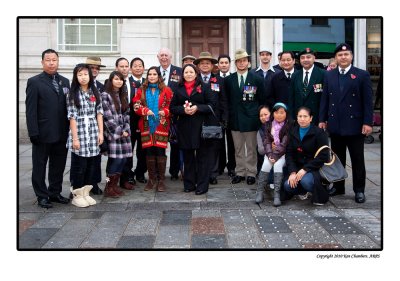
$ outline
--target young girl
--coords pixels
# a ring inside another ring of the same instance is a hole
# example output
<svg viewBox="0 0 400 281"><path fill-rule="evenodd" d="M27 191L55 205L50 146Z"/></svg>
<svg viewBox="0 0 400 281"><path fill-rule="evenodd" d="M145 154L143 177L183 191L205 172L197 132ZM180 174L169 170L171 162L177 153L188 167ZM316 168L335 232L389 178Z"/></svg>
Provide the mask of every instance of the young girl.
<svg viewBox="0 0 400 281"><path fill-rule="evenodd" d="M261 123L261 125L257 133L257 150L258 154L257 165L257 172L258 174L261 169L262 165L264 161L265 151L264 146L265 132L265 128L267 121L269 121L271 113L270 108L268 105L261 105L258 110L259 114L259 118Z"/></svg>
<svg viewBox="0 0 400 281"><path fill-rule="evenodd" d="M286 105L282 103L276 103L272 109L273 119L267 122L265 126L265 136L264 141L265 155L263 165L259 174L256 198L256 203L260 203L264 201L263 191L269 175L270 170L274 167L274 206L281 206L280 195L280 189L283 177L283 167L285 164L285 159L284 155L288 141L288 135L290 124Z"/></svg>
<svg viewBox="0 0 400 281"><path fill-rule="evenodd" d="M99 93L94 85L94 80L88 65L84 64L78 64L74 69L71 90L67 97L68 113L68 118L70 122L70 131L67 146L71 151L71 171L70 178L72 187L71 190L73 196L72 204L78 207L85 207L96 204L95 200L88 195L92 187L92 181L95 164L95 158L99 156L100 151L99 146L103 141L103 111Z"/></svg>
<svg viewBox="0 0 400 281"><path fill-rule="evenodd" d="M128 157L132 157L132 150L130 136L131 132L130 127L129 105L127 95L127 90L125 86L125 82L124 77L120 71L113 71L110 75L108 81L105 86L105 90L102 94L102 104L104 112L105 136L107 139L109 148L107 166L106 172L108 177L104 193L106 197L118 197L125 194L118 186L118 182L122 172L123 168ZM128 190L128 185L123 187Z"/></svg>

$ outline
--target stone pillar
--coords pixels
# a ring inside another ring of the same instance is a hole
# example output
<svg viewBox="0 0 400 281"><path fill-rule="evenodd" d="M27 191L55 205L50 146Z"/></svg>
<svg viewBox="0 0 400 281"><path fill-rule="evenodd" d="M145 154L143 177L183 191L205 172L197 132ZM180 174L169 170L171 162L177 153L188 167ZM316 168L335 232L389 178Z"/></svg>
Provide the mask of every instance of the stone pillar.
<svg viewBox="0 0 400 281"><path fill-rule="evenodd" d="M354 22L354 60L353 64L357 67L366 70L366 61L367 63L366 56L367 58L366 53L367 48L366 43L367 38L366 34L366 19L355 19Z"/></svg>
<svg viewBox="0 0 400 281"><path fill-rule="evenodd" d="M272 56L271 63L273 65L277 64L278 62L277 54L283 50L283 19L259 19L259 29L258 38L259 46L257 46L257 55L261 47L262 48L266 48L272 52Z"/></svg>

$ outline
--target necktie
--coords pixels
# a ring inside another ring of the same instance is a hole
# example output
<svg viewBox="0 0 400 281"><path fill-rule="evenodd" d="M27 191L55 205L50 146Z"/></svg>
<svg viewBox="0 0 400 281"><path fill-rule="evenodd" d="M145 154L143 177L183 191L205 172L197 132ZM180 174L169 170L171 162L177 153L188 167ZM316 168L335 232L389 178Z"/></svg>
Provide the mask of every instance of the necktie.
<svg viewBox="0 0 400 281"><path fill-rule="evenodd" d="M341 69L341 74L344 75L345 73L345 69Z"/></svg>
<svg viewBox="0 0 400 281"><path fill-rule="evenodd" d="M308 73L310 72L306 71L306 73L303 83L306 88L308 85Z"/></svg>
<svg viewBox="0 0 400 281"><path fill-rule="evenodd" d="M209 77L205 76L204 75L203 80L206 84L207 82L207 78Z"/></svg>
<svg viewBox="0 0 400 281"><path fill-rule="evenodd" d="M291 73L287 73L287 78L290 79L291 79Z"/></svg>
<svg viewBox="0 0 400 281"><path fill-rule="evenodd" d="M59 90L59 86L56 80L56 77L57 76L53 75L52 83L54 87L58 94Z"/></svg>
<svg viewBox="0 0 400 281"><path fill-rule="evenodd" d="M226 73L223 73L223 77L225 78L226 77Z"/></svg>
<svg viewBox="0 0 400 281"><path fill-rule="evenodd" d="M339 82L340 91L343 92L345 81L345 69L340 69Z"/></svg>
<svg viewBox="0 0 400 281"><path fill-rule="evenodd" d="M240 80L240 81L239 87L242 91L244 87L244 80L243 75L241 75Z"/></svg>
<svg viewBox="0 0 400 281"><path fill-rule="evenodd" d="M163 70L163 72L162 77L165 82L166 73L166 70Z"/></svg>

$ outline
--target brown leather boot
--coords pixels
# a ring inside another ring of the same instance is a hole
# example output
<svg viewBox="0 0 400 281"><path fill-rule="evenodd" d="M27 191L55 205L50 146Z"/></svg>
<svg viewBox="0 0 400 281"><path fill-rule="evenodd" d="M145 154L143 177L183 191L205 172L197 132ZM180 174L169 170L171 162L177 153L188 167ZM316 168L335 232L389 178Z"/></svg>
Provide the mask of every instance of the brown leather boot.
<svg viewBox="0 0 400 281"><path fill-rule="evenodd" d="M159 180L157 186L157 190L158 192L162 192L166 191L165 181L165 177L166 167L167 157L165 156L157 156L157 165Z"/></svg>
<svg viewBox="0 0 400 281"><path fill-rule="evenodd" d="M118 185L121 175L121 173L117 173L116 176L115 180L116 178L115 184L113 184L113 188L116 193L120 196L126 195L125 194L121 188L119 187L119 183Z"/></svg>
<svg viewBox="0 0 400 281"><path fill-rule="evenodd" d="M119 175L115 174L113 175L109 175L107 179L106 180L106 185L104 191L104 195L105 197L109 197L118 198L119 196L119 195L114 189L113 185L117 185L116 184L118 181Z"/></svg>
<svg viewBox="0 0 400 281"><path fill-rule="evenodd" d="M124 189L129 190L134 190L135 188L135 186L128 181L126 181L120 186Z"/></svg>
<svg viewBox="0 0 400 281"><path fill-rule="evenodd" d="M144 189L144 191L147 191L153 189L157 182L156 175L156 157L154 156L146 156L146 162L148 173L149 179Z"/></svg>

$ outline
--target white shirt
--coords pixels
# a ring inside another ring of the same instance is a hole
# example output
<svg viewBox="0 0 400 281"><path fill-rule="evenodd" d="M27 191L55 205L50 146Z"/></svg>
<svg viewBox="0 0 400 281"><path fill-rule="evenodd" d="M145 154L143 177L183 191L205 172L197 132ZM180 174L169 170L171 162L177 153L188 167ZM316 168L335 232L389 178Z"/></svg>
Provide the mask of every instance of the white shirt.
<svg viewBox="0 0 400 281"><path fill-rule="evenodd" d="M302 81L304 81L306 75L306 71L308 72L308 84L310 80L310 78L314 67L314 63L311 68L307 70L305 70L303 67L303 77Z"/></svg>
<svg viewBox="0 0 400 281"><path fill-rule="evenodd" d="M164 83L167 87L168 85L169 79L168 79L169 77L171 66L170 64L166 70L165 68L165 78ZM164 77L163 72L164 74L164 70L162 66L160 66L160 72L162 77Z"/></svg>
<svg viewBox="0 0 400 281"><path fill-rule="evenodd" d="M349 66L345 68L345 70L344 74L348 74L347 73L350 69L352 65L350 64ZM340 75L341 73L342 68L338 66L337 69L338 67L339 73Z"/></svg>
<svg viewBox="0 0 400 281"><path fill-rule="evenodd" d="M288 72L289 71L284 70L285 76L288 77L288 73L290 73L290 77L292 77L294 72L294 67L292 70Z"/></svg>
<svg viewBox="0 0 400 281"><path fill-rule="evenodd" d="M225 77L229 76L230 74L229 70L228 72L225 73ZM220 74L218 74L222 77L224 77L224 73L220 71Z"/></svg>

